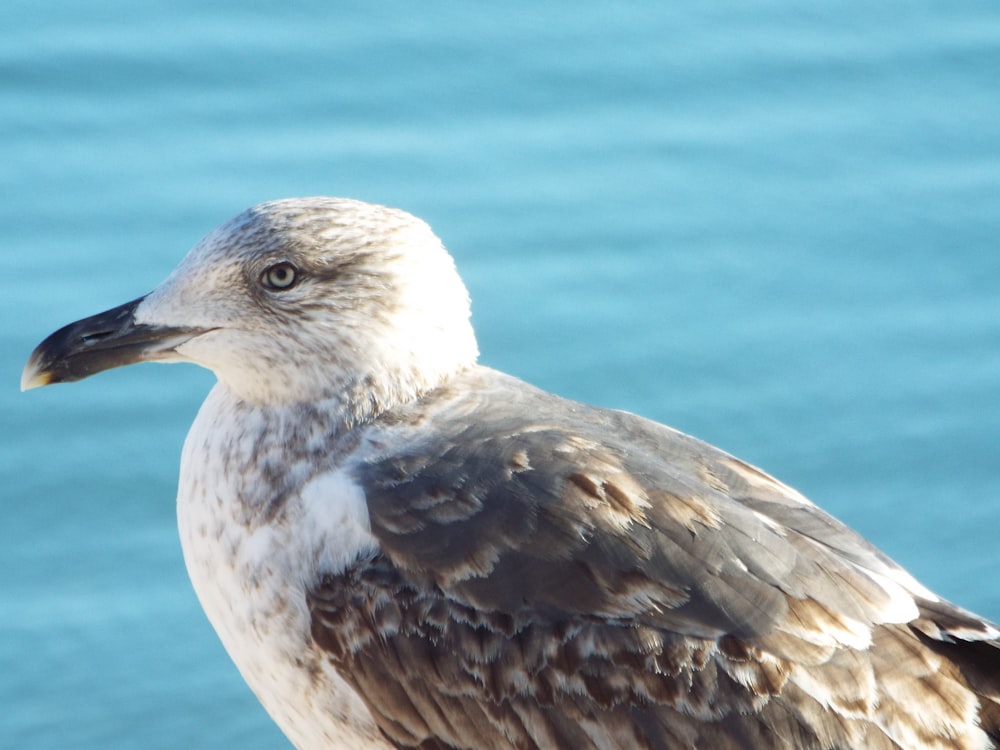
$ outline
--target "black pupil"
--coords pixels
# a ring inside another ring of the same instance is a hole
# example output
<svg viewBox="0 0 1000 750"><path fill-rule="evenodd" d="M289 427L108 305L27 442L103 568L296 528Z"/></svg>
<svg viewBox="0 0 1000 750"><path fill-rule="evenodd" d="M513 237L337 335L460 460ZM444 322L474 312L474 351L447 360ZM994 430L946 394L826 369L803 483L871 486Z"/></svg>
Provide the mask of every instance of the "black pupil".
<svg viewBox="0 0 1000 750"><path fill-rule="evenodd" d="M269 273L269 280L274 287L285 287L290 285L294 279L294 270L289 264L281 264L272 268Z"/></svg>

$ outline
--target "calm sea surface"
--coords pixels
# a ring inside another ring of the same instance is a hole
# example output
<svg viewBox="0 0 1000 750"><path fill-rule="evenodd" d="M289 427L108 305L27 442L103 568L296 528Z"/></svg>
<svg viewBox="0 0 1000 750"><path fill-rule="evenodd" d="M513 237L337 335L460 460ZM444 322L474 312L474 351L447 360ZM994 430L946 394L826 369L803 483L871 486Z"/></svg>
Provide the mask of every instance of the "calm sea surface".
<svg viewBox="0 0 1000 750"><path fill-rule="evenodd" d="M449 245L470 288L484 361L567 396L642 413L708 440L769 470L860 530L941 595L1000 620L1000 11L997 1L838 3L835 10L762 0L676 4L623 2L375 3L5 0L0 17L0 246L5 270L0 333L0 746L14 748L287 748L224 654L189 588L176 535L173 501L180 446L212 377L192 367L142 366L23 395L17 391L19 372L32 347L53 329L152 289L202 234L248 205L269 198L316 194L346 195L405 208L427 219Z"/></svg>

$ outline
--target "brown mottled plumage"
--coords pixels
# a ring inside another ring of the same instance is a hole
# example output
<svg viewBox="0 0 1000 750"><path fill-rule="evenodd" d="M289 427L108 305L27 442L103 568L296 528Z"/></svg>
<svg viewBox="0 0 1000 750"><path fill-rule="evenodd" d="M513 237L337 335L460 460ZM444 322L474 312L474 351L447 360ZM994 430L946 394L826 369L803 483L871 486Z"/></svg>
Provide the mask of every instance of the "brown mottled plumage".
<svg viewBox="0 0 1000 750"><path fill-rule="evenodd" d="M928 748L975 750L1000 747L1000 633L995 625L938 598L858 535L774 478L710 446L637 416L571 403L477 364L467 297L450 257L427 226L404 212L342 199L316 198L270 202L246 211L206 237L163 284L146 297L66 327L41 343L24 369L23 388L79 378L136 360L191 361L214 370L219 379L189 433L182 459L177 515L186 564L206 613L247 682L297 748L418 748L422 750L795 748L817 750Z"/></svg>
<svg viewBox="0 0 1000 750"><path fill-rule="evenodd" d="M371 708L381 726L399 747L732 748L969 748L990 746L970 728L978 722L994 742L1000 735L1000 646L990 625L921 591L897 566L850 530L773 479L710 446L638 417L565 402L490 370L475 370L386 419L419 420L424 412L436 417L409 449L358 469L380 551L322 582L309 593L313 636ZM915 603L915 620L906 620L896 596ZM466 419L466 400L475 399L476 420Z"/></svg>

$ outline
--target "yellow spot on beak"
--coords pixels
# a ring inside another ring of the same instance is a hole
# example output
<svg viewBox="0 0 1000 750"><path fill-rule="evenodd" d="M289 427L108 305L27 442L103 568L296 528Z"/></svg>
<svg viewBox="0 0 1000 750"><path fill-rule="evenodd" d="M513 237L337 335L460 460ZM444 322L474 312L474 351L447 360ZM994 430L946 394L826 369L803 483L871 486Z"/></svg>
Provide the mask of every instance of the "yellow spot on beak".
<svg viewBox="0 0 1000 750"><path fill-rule="evenodd" d="M36 369L37 365L30 360L23 370L20 385L21 392L48 385L52 382L52 372L45 369Z"/></svg>

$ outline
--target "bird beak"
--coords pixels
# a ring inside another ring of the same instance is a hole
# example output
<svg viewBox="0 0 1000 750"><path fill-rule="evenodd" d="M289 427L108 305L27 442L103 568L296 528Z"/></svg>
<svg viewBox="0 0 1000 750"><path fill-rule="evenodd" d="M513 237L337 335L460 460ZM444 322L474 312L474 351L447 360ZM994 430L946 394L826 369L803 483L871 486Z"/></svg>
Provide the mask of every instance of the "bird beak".
<svg viewBox="0 0 1000 750"><path fill-rule="evenodd" d="M135 300L63 327L49 336L32 352L22 374L21 391L56 383L77 381L108 369L144 361L175 359L174 349L204 330L167 327L135 323L135 311L145 298L141 297Z"/></svg>

